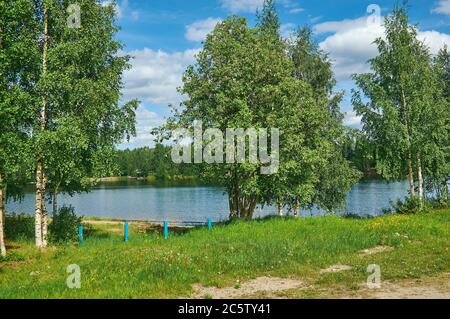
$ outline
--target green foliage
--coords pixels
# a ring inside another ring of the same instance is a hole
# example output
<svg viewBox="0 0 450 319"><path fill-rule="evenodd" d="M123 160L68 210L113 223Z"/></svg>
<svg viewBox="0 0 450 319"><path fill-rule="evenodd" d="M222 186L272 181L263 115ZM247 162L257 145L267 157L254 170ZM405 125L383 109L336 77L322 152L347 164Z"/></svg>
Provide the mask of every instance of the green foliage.
<svg viewBox="0 0 450 319"><path fill-rule="evenodd" d="M366 134L358 129L346 128L343 149L344 156L350 163L367 177L374 177L374 171L376 167L376 148L366 135Z"/></svg>
<svg viewBox="0 0 450 319"><path fill-rule="evenodd" d="M257 11L257 19L258 21L257 26L262 33L268 34L276 39L280 37L280 26L279 17L276 8L276 0L264 0L262 7L262 9Z"/></svg>
<svg viewBox="0 0 450 319"><path fill-rule="evenodd" d="M403 200L399 200L396 202L390 204L394 207L393 208L388 210L385 210L384 213L389 214L395 213L396 214L416 214L426 211L422 207L420 198L416 196L412 198L408 197Z"/></svg>
<svg viewBox="0 0 450 319"><path fill-rule="evenodd" d="M52 221L49 227L49 239L51 243L58 244L77 242L78 238L78 229L81 224L82 217L78 217L75 212L73 207L64 206L59 209L57 213L52 216Z"/></svg>
<svg viewBox="0 0 450 319"><path fill-rule="evenodd" d="M119 29L115 22L115 10L113 5L100 6L96 0L81 0L77 2L81 10L81 28L70 28L67 23L67 8L71 1L56 1L48 2L49 30L50 44L48 52L47 70L45 74L39 73L39 80L37 84L41 97L46 99L47 104L45 129L35 131L35 150L44 157L49 182L48 186L52 193L64 192L69 193L85 191L91 186L86 177L97 177L110 176L117 173L118 168L113 159L114 145L135 134L135 110L139 104L136 100L120 105L123 72L130 68L129 56L118 53L124 46L114 37ZM43 3L38 3L37 8L42 9Z"/></svg>
<svg viewBox="0 0 450 319"><path fill-rule="evenodd" d="M360 90L353 91L353 104L356 111L362 118L364 132L371 144L376 147L376 162L378 174L387 179L401 179L409 175L411 197L415 197L414 178L423 175L427 189L436 185L443 185L445 177L449 175L449 109L448 97L444 93L444 83L442 74L446 74L444 53L441 54L441 63L437 62L435 68L428 48L417 37L417 27L409 24L406 8L397 8L385 19L386 33L385 38L376 39L379 55L370 60L371 72L353 76Z"/></svg>
<svg viewBox="0 0 450 319"><path fill-rule="evenodd" d="M154 148L144 147L131 150L127 149L118 151L115 155L116 160L120 169L119 176L144 177L150 176L162 180L168 179L174 177L193 177L200 178L202 165L186 164L187 163L177 164L173 163L171 156L171 148L158 143Z"/></svg>
<svg viewBox="0 0 450 319"><path fill-rule="evenodd" d="M34 239L34 217L30 216L26 214L20 214L16 215L7 215L5 218L5 238L9 240L20 241L26 240L30 240Z"/></svg>
<svg viewBox="0 0 450 319"><path fill-rule="evenodd" d="M256 204L286 206L295 210L316 204L327 210L338 207L345 199L345 194L357 179L357 174L343 157L341 149L343 138L342 114L337 110L341 95L333 92L335 82L328 59L311 40L310 34L300 32L298 41L288 45L282 41L279 34L278 19L273 1L266 1L258 17L259 22L256 28L249 28L245 19L234 16L217 25L215 29L207 38L195 64L186 70L180 92L188 97L164 127L168 130L178 127L191 128L193 121L202 120L204 129L217 128L223 131L228 128L277 128L282 132L280 147L280 165L278 173L270 175L260 174L262 163L224 164L204 165L204 176L219 182L226 187L230 201L230 217L251 218ZM318 76L312 72L303 72L304 62L308 64L307 69L321 68ZM330 173L341 171L341 176Z"/></svg>

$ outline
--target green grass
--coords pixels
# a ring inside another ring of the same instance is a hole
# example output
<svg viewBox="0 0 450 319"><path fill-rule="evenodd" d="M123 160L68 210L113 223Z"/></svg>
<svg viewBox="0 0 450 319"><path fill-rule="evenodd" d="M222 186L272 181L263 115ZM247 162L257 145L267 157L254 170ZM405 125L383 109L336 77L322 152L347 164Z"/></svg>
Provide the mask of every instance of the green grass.
<svg viewBox="0 0 450 319"><path fill-rule="evenodd" d="M7 242L11 248L8 258L0 262L0 298L164 298L187 297L192 293L191 285L197 283L209 286L233 286L238 282L264 275L298 278L315 287L344 287L355 290L367 277L366 269L369 264L380 264L384 281L437 275L450 270L450 227L450 210L442 210L427 214L407 216L395 215L363 220L326 217L291 219L276 218L258 221L240 222L216 226L211 232L203 228L172 236L166 241L160 233L143 234L136 225L131 225L130 242L122 242L120 225L98 225L83 245L53 247L44 252L39 252L28 242ZM72 263L81 266L82 288L71 290L66 287L66 267ZM320 274L319 270L338 263L351 265L354 270L333 274ZM360 251L378 245L390 245L394 250L369 256L361 256ZM316 297L317 291L291 292L290 297Z"/></svg>

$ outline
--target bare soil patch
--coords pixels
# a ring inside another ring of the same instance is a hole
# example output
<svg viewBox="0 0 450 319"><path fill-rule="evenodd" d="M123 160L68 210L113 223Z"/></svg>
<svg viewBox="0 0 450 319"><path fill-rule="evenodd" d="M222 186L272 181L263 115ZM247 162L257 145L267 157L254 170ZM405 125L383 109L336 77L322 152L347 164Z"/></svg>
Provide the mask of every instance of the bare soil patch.
<svg viewBox="0 0 450 319"><path fill-rule="evenodd" d="M360 253L360 255L366 256L390 251L394 249L393 247L387 246L376 246L376 247L368 249L362 250Z"/></svg>
<svg viewBox="0 0 450 319"><path fill-rule="evenodd" d="M353 268L353 267L346 265L336 264L338 265L334 265L320 271L321 274L326 273L334 273L339 272L352 270Z"/></svg>
<svg viewBox="0 0 450 319"><path fill-rule="evenodd" d="M445 273L435 277L424 277L418 280L405 280L393 282L385 281L382 284L380 289L369 289L364 284L362 289L356 292L340 296L340 298L349 299L450 299L450 273Z"/></svg>
<svg viewBox="0 0 450 319"><path fill-rule="evenodd" d="M193 296L194 299L198 299L206 297L216 299L235 299L245 295L250 295L258 293L274 293L302 287L305 284L301 281L292 279L288 279L272 277L260 277L253 280L231 287L220 288L214 287L204 287L201 285L194 285L193 287L195 292Z"/></svg>

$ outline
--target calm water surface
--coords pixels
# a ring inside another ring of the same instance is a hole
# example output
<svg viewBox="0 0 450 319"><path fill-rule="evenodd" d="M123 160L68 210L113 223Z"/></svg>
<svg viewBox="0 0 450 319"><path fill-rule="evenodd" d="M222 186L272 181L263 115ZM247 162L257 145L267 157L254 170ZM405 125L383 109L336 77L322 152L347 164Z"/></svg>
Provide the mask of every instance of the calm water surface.
<svg viewBox="0 0 450 319"><path fill-rule="evenodd" d="M210 186L182 185L158 185L135 181L135 182L101 185L89 193L78 194L72 197L65 195L59 195L59 205L70 205L74 206L78 214L87 217L95 217L161 221L166 219L173 221L205 221L208 216L216 221L226 219L228 215L228 199L222 188ZM373 180L362 182L354 186L347 197L347 205L343 212L352 213L360 215L377 215L382 213L382 208L390 208L390 202L399 199L403 199L408 193L408 182L390 182ZM21 202L7 202L7 212L25 212L31 214L34 210L34 193L27 193ZM276 213L276 209L272 207L262 208L256 208L255 217L261 217ZM302 215L321 214L317 211L304 211Z"/></svg>

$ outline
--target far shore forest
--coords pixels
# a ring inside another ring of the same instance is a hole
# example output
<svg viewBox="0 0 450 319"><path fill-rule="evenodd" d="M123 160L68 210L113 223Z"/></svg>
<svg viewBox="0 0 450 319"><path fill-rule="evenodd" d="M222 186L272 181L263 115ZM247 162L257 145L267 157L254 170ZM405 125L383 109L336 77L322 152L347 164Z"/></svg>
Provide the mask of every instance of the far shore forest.
<svg viewBox="0 0 450 319"><path fill-rule="evenodd" d="M430 202L448 207L448 184L450 172L450 51L444 46L436 56L417 36L417 26L411 25L406 4L395 8L384 20L385 36L376 40L378 55L369 61L370 72L353 76L357 88L349 92L337 92L332 60L318 47L311 28L302 26L289 38L282 38L275 0L266 0L258 12L256 26L250 26L244 17L233 15L218 24L205 40L194 64L185 70L179 92L185 99L181 104L171 106L173 112L163 125L148 133L155 137L156 147L117 151L117 146L136 135L136 110L140 104L139 100L122 101L123 73L131 67L131 56L123 55L124 45L115 37L119 29L114 6L100 4L99 0L78 0L81 10L82 28L74 28L67 23L67 10L70 0L0 0L0 252L5 257L5 203L8 198L19 199L31 181L35 184L35 203L34 226L36 247L43 249L49 245L49 224L65 226L57 223L59 214L66 218L70 208L58 206L58 194L88 192L99 178L111 176L153 177L161 180L177 177L193 177L221 184L228 194L230 219L251 220L257 205L269 205L288 210L295 215L302 209L317 207L331 214L342 206L350 189L364 176L395 180L409 180L409 196L405 204L409 212L425 212ZM170 158L171 133L176 128L191 128L194 121L202 121L205 128L278 128L282 133L280 141L280 167L277 174L265 175L260 174L261 163L174 165ZM355 113L362 118L362 129L351 129L344 126L344 115L339 108L345 94L350 94ZM47 213L46 202L52 203L53 211Z"/></svg>

